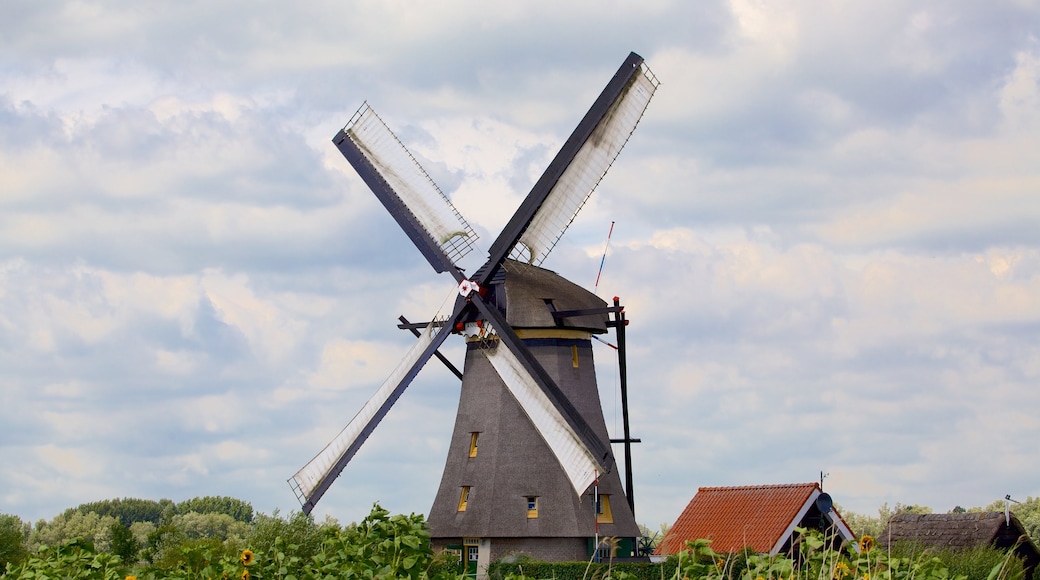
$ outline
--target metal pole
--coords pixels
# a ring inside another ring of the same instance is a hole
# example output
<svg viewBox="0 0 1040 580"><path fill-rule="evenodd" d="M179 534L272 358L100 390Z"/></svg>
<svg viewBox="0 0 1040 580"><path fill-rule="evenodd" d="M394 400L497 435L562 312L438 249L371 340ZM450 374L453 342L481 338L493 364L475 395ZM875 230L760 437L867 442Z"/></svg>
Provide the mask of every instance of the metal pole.
<svg viewBox="0 0 1040 580"><path fill-rule="evenodd" d="M623 309L621 309L619 297L615 296L612 301L616 309L615 316L617 323L616 330L623 417L624 441L624 451L626 471L626 498L633 516L635 515L634 500L632 459L631 447L632 441L630 430L627 382L627 371L625 333L626 320Z"/></svg>

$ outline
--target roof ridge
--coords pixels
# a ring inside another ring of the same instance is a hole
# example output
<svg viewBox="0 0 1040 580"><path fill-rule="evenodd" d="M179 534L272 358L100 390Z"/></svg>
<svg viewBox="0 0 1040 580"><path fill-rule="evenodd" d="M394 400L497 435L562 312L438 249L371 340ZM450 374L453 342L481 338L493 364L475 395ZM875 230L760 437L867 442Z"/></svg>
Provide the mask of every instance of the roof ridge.
<svg viewBox="0 0 1040 580"><path fill-rule="evenodd" d="M815 482L807 482L805 483L771 484L755 485L723 486L717 486L699 487L697 491L732 490L763 489L794 488L799 488L810 487L817 488L820 486Z"/></svg>

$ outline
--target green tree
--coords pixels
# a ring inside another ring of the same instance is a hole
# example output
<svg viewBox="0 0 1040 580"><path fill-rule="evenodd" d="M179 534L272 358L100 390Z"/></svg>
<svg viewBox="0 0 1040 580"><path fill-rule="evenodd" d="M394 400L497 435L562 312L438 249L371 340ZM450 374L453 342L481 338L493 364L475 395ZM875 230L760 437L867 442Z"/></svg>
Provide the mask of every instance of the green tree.
<svg viewBox="0 0 1040 580"><path fill-rule="evenodd" d="M101 516L111 516L118 520L125 526L129 526L135 522L151 522L156 525L161 524L164 514L172 515L176 510L175 505L171 500L165 499L157 501L137 498L117 498L82 504L74 508L67 509L62 515L69 516L75 513L84 514L94 512Z"/></svg>
<svg viewBox="0 0 1040 580"><path fill-rule="evenodd" d="M57 516L49 522L42 521L33 528L29 538L29 545L30 551L35 552L44 546L59 546L69 541L78 539L90 544L92 549L102 552L110 551L111 541L111 527L113 523L118 523L117 519L111 516L101 516L94 512L84 513L68 510L61 515Z"/></svg>
<svg viewBox="0 0 1040 580"><path fill-rule="evenodd" d="M229 496L206 496L204 497L197 497L177 503L177 513L182 514L193 512L202 514L215 513L228 515L238 521L248 523L252 521L254 514L252 504Z"/></svg>
<svg viewBox="0 0 1040 580"><path fill-rule="evenodd" d="M133 533L129 527L118 521L111 524L111 553L120 557L123 561L131 563L136 561L139 547Z"/></svg>
<svg viewBox="0 0 1040 580"><path fill-rule="evenodd" d="M224 513L204 513L190 512L174 516L171 523L183 532L188 539L214 538L224 541L230 539L243 539L249 534L250 525Z"/></svg>
<svg viewBox="0 0 1040 580"><path fill-rule="evenodd" d="M277 509L271 515L259 514L253 519L251 531L246 538L246 545L256 552L262 554L273 554L280 550L275 547L279 540L285 546L280 549L284 554L288 546L293 546L292 555L298 558L300 562L307 562L321 550L326 537L333 537L342 531L335 519L328 517L318 525L311 516L298 511L286 518L281 516Z"/></svg>
<svg viewBox="0 0 1040 580"><path fill-rule="evenodd" d="M28 524L23 522L17 515L0 514L0 574L4 573L10 565L16 565L25 560L28 555L27 540L29 528Z"/></svg>

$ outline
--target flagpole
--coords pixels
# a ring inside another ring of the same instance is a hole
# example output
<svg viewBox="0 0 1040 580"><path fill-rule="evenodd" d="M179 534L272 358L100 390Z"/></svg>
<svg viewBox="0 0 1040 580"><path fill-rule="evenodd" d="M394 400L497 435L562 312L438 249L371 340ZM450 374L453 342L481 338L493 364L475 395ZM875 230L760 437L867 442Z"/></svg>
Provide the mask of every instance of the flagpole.
<svg viewBox="0 0 1040 580"><path fill-rule="evenodd" d="M598 531L599 524L600 502L598 487L598 470L593 471L595 475L594 482L594 502L595 530L594 559L596 563L600 563L599 552L599 529Z"/></svg>

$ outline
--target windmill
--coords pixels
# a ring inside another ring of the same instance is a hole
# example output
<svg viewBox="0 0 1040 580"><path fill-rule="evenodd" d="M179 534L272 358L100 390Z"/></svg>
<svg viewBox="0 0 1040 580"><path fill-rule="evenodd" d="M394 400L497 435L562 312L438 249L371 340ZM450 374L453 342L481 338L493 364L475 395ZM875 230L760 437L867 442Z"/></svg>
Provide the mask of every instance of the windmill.
<svg viewBox="0 0 1040 580"><path fill-rule="evenodd" d="M488 562L509 552L523 552L545 560L584 559L598 546L593 539L601 535L633 539L640 534L616 471L596 385L590 337L607 331L609 313L622 320L620 305L610 306L591 293L540 266L598 184L634 130L659 83L635 52L623 63L489 249L487 261L469 277L457 264L473 247L477 235L367 102L332 140L438 274L448 271L459 289L451 313L422 324L402 325L419 333L417 342L377 391L335 439L288 481L308 514L413 379L451 333L464 334L467 345L459 408L440 487L427 521L435 546L457 550L468 562Z"/></svg>

